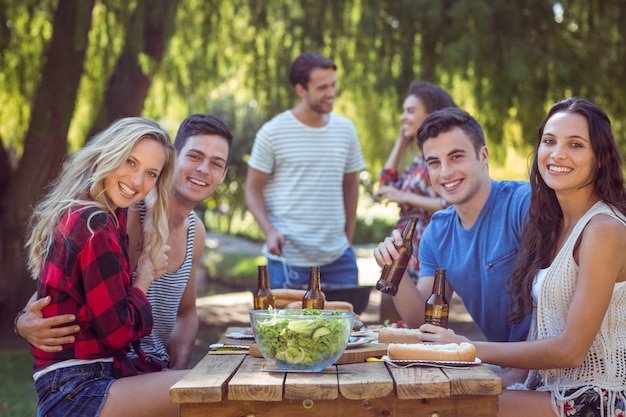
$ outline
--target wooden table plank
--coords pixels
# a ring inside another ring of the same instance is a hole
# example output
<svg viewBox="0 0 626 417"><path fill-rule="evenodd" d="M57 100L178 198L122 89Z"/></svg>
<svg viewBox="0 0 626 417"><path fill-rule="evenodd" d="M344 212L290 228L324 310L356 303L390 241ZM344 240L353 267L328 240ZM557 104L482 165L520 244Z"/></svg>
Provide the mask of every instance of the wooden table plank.
<svg viewBox="0 0 626 417"><path fill-rule="evenodd" d="M340 365L337 367L340 374L338 375L339 385L339 390L342 396L348 399L355 400L378 398L384 397L393 393L394 385L392 378L383 362L368 362L366 363L360 363Z"/></svg>
<svg viewBox="0 0 626 417"><path fill-rule="evenodd" d="M172 401L180 403L195 402L216 402L221 401L225 398L227 389L226 385L231 376L237 369L245 357L241 355L227 355L218 357L206 355L188 374L171 387L170 392L170 396Z"/></svg>
<svg viewBox="0 0 626 417"><path fill-rule="evenodd" d="M451 395L501 395L503 388L502 379L486 367L482 366L473 366L469 369L442 369L450 380Z"/></svg>
<svg viewBox="0 0 626 417"><path fill-rule="evenodd" d="M322 373L290 373L286 374L285 387L284 393L285 399L294 400L303 400L307 399L314 400L334 400L338 398L338 387L337 370L335 366L327 367Z"/></svg>
<svg viewBox="0 0 626 417"><path fill-rule="evenodd" d="M247 356L228 384L228 399L235 401L281 401L283 398L283 386L285 377L283 373L271 373L260 371L265 363L264 359Z"/></svg>
<svg viewBox="0 0 626 417"><path fill-rule="evenodd" d="M481 396L455 397L442 399L420 400L398 400L392 394L386 397L370 400L350 400L340 397L335 400L285 400L281 402L246 401L226 401L209 404L182 404L180 410L180 417L205 417L211 415L223 417L240 417L245 416L264 417L289 416L360 417L379 417L383 416L402 417L429 417L433 416L444 417L496 417L498 410L498 396Z"/></svg>
<svg viewBox="0 0 626 417"><path fill-rule="evenodd" d="M367 357L379 357L387 353L387 344L371 343L366 343L355 347L347 348L335 363L336 365L345 364L364 362Z"/></svg>
<svg viewBox="0 0 626 417"><path fill-rule="evenodd" d="M396 386L396 394L398 399L415 399L438 398L450 397L451 392L449 378L444 374L440 368L426 367L396 368L388 366L389 371L394 379Z"/></svg>

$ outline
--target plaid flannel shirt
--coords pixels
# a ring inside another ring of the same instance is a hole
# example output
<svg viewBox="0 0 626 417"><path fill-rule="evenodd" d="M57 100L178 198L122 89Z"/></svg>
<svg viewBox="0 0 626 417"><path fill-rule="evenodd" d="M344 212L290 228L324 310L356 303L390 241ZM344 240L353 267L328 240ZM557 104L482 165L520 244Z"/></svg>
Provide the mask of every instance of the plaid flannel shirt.
<svg viewBox="0 0 626 417"><path fill-rule="evenodd" d="M118 209L116 213L118 223L117 227L110 216L93 207L75 206L64 215L56 228L53 242L46 258L42 264L38 285L39 297L52 296L52 303L42 310L45 317L71 313L75 315L80 329L73 344L64 345L61 352L52 353L44 352L31 345L30 349L34 359L34 367L36 372L54 363L70 359L93 359L113 357L117 377L138 373L126 355L131 345L139 347L139 339L152 331L153 321L150 303L143 291L131 286L131 270L128 253L128 237L126 233L126 209Z"/></svg>

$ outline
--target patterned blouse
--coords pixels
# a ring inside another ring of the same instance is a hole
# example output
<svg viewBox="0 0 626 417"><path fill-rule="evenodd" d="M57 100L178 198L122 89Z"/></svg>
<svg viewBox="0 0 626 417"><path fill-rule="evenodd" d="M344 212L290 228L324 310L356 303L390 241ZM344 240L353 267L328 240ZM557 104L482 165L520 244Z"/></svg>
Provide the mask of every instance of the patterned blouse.
<svg viewBox="0 0 626 417"><path fill-rule="evenodd" d="M425 161L421 152L416 155L410 165L403 173L399 174L396 170L390 169L385 169L381 170L380 185L389 185L403 192L409 192L427 197L440 198L432 186ZM419 270L419 243L426 227L430 221L431 215L427 210L406 204L400 204L400 217L394 228L398 230L402 233L406 224L411 216L417 217L418 221L413 239L413 255L418 261L417 265L406 268L413 281L417 279Z"/></svg>

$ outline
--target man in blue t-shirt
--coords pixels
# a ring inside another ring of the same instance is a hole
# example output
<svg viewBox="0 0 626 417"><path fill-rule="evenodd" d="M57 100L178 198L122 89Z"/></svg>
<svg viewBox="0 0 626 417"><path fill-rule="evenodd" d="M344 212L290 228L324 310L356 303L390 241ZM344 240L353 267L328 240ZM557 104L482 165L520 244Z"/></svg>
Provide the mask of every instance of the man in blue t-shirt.
<svg viewBox="0 0 626 417"><path fill-rule="evenodd" d="M417 134L433 187L451 206L434 214L421 240L419 254L420 267L419 278L416 285L408 278L402 278L394 303L403 320L411 328L421 327L423 341L442 343L458 342L466 339L437 326L423 325L425 303L432 292L436 267L446 269L446 294L449 300L455 290L458 294L475 322L489 341L518 341L526 339L530 323L530 316L521 324L511 325L508 320L509 302L506 285L515 265L520 247L520 235L527 215L530 199L530 188L527 182L491 180L488 168L488 152L483 131L478 122L465 111L453 108L434 112L424 120ZM377 263L381 266L389 264L400 255L394 245L402 245L401 233L394 231L393 235L378 245L374 252Z"/></svg>

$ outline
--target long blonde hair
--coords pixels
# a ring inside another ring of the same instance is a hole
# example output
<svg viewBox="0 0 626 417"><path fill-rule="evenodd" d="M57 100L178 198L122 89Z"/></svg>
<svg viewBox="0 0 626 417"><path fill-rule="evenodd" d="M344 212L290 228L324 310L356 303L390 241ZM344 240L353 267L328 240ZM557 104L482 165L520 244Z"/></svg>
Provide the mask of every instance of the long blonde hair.
<svg viewBox="0 0 626 417"><path fill-rule="evenodd" d="M164 146L165 163L155 185L156 196L153 210L152 225L155 232L150 251L150 257L155 266L158 253L166 242L168 234L167 205L169 187L172 179L175 160L175 151L168 134L155 121L137 117L121 118L95 136L65 164L56 180L51 184L49 193L37 204L30 218L30 236L25 246L29 252L28 261L28 268L34 280L38 277L43 260L47 256L53 240L55 229L64 214L73 206L95 207L110 215L113 221L117 222L114 207L105 194L105 179L127 160L132 150L139 141L145 138L152 139Z"/></svg>

